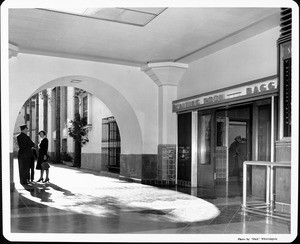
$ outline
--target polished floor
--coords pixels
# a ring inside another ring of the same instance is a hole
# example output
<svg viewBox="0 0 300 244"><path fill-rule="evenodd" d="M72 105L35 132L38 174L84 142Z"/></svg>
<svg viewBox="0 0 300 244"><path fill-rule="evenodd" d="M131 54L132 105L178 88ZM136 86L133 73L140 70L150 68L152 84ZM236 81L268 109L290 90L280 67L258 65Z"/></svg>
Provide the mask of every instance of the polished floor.
<svg viewBox="0 0 300 244"><path fill-rule="evenodd" d="M142 241L155 241L156 234L173 234L171 235L158 235L160 241L175 239L177 241L193 241L202 242L207 240L224 241L243 241L249 233L252 238L259 238L263 241L274 238L272 241L283 241L290 238L292 224L288 221L271 218L249 213L245 214L241 210L241 188L238 184L224 185L217 186L215 190L208 190L197 188L165 188L145 185L137 183L124 181L92 171L70 167L66 165L51 165L49 177L51 181L47 183L33 182L26 186L18 184L17 166L14 171L15 186L16 190L11 193L11 235L16 234L16 239L21 240L23 234L31 233L26 238L37 240L41 238L38 234L44 233L53 234L54 238L59 234L78 234L74 235L67 235L64 240L76 240L88 234L115 234L109 240L127 241L132 239ZM94 235L90 235L91 241L108 241L104 238L100 240ZM39 172L36 172L35 180L39 179ZM226 234L220 236L215 234Z"/></svg>

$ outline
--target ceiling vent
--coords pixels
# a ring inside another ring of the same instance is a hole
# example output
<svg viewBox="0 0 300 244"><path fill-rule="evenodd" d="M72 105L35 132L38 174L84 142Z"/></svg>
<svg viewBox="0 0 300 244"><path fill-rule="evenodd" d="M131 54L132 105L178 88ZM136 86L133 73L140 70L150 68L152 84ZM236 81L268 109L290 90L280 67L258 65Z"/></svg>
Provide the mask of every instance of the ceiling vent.
<svg viewBox="0 0 300 244"><path fill-rule="evenodd" d="M280 27L281 27L280 32L280 39L284 39L291 38L292 28L292 9L290 8L282 8L281 10Z"/></svg>

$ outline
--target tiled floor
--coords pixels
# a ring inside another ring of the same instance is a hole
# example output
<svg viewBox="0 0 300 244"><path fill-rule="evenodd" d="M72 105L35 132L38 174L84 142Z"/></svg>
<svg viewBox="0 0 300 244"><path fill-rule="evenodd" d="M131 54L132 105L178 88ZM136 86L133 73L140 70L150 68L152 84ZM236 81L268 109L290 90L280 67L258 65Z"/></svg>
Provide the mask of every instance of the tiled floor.
<svg viewBox="0 0 300 244"><path fill-rule="evenodd" d="M15 171L15 178L16 190L11 193L11 235L21 233L31 233L30 237L37 239L38 233L67 234L118 234L114 237L120 237L120 234L127 234L123 240L130 237L136 239L141 233L145 241L154 241L155 235L146 234L182 234L180 235L171 235L171 239L187 241L191 240L201 242L207 240L214 240L243 241L243 238L248 238L245 234L255 234L253 238L270 238L274 235L277 241L285 240L291 233L290 222L265 217L249 213L244 215L240 208L241 202L240 186L236 185L218 187L213 191L207 191L203 189L177 188L172 190L123 181L81 169L73 168L63 165L52 165L50 169L50 183L34 183L25 187L18 184L18 177ZM164 241L164 235L159 235L159 240ZM40 176L37 171L36 179ZM183 234L195 234L193 235L181 235ZM74 238L72 235L67 238Z"/></svg>

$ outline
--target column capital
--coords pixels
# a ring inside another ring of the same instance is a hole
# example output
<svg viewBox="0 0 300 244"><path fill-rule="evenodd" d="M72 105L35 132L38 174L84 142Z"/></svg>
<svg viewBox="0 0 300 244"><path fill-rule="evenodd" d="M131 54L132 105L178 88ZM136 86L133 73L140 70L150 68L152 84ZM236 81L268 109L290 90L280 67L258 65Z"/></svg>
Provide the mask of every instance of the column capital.
<svg viewBox="0 0 300 244"><path fill-rule="evenodd" d="M177 86L182 76L185 72L188 67L188 64L172 62L161 62L159 63L149 63L141 68L141 70L145 72L157 85L158 86L169 85L173 86Z"/></svg>
<svg viewBox="0 0 300 244"><path fill-rule="evenodd" d="M19 49L18 47L10 43L9 44L9 59L12 57L16 57L18 55Z"/></svg>

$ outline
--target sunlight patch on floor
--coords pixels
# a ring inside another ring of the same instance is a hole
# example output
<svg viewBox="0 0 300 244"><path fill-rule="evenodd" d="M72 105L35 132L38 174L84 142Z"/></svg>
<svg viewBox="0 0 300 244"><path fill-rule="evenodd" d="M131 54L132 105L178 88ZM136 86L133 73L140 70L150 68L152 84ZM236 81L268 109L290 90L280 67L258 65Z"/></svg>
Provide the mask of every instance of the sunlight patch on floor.
<svg viewBox="0 0 300 244"><path fill-rule="evenodd" d="M155 218L156 220L178 222L188 222L201 221L214 218L220 213L219 209L212 204L202 199L189 195L171 190L135 183L124 182L117 179L86 173L74 168L70 168L58 167L51 165L49 177L51 183L39 183L35 182L30 186L24 188L18 181L18 167L15 167L15 180L16 188L20 194L33 201L58 209L97 216L112 216L128 211L146 215L145 218L151 219ZM37 170L35 179L39 179L39 173Z"/></svg>

